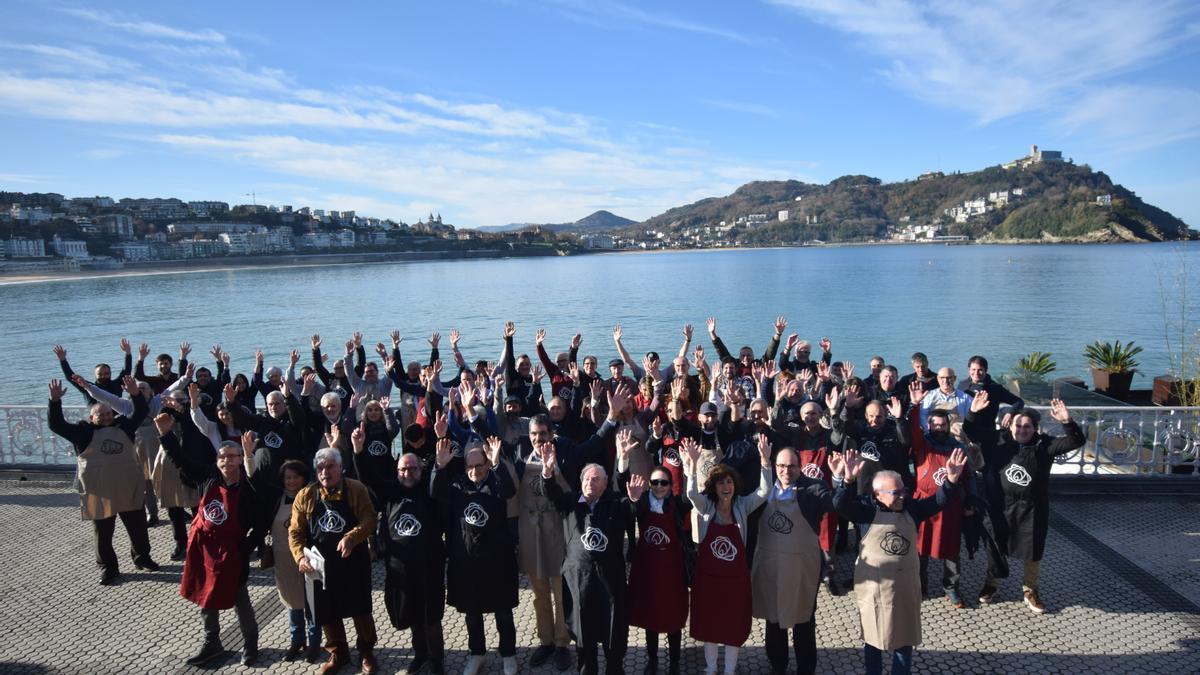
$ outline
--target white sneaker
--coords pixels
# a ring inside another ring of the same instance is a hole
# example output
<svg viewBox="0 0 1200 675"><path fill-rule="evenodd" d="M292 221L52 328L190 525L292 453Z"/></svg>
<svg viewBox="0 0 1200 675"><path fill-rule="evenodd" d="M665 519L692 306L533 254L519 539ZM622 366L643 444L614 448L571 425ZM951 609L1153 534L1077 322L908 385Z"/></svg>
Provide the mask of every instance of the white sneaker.
<svg viewBox="0 0 1200 675"><path fill-rule="evenodd" d="M467 660L463 675L478 675L482 669L484 661L484 655L470 655Z"/></svg>
<svg viewBox="0 0 1200 675"><path fill-rule="evenodd" d="M515 656L503 657L503 671L504 675L516 675L518 671L517 662Z"/></svg>

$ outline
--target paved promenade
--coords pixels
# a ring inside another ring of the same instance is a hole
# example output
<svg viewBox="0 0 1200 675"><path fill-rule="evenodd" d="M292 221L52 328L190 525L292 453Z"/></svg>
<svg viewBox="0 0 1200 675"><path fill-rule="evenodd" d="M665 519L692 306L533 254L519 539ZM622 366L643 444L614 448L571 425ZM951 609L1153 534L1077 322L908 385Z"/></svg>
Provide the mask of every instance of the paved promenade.
<svg viewBox="0 0 1200 675"><path fill-rule="evenodd" d="M1019 578L1006 580L995 604L980 607L976 599L985 561L964 559L964 589L969 608L955 611L939 593L923 605L924 643L914 655L917 673L1200 673L1200 496L1194 501L1160 498L1113 500L1058 498L1054 504L1041 584L1047 614L1035 617L1020 601ZM177 595L182 563L170 563L170 525L150 529L155 558L164 568L158 573L136 572L129 560L127 539L118 524L115 545L121 557L123 582L108 588L98 586L89 525L79 520L78 499L66 484L0 482L0 673L201 673L182 664L199 646L201 627L197 609ZM222 615L224 644L231 652L208 672L314 673L318 666L280 661L288 642L287 616L279 602L269 573L254 571L249 585L260 625L261 666L248 669L235 663L241 640L232 611ZM817 603L819 671L830 673L860 672L862 663L856 610L849 596L831 597L822 590ZM383 568L376 563L374 608L381 641L377 650L382 673L399 672L410 657L407 635L391 629L382 601ZM550 665L532 671L525 668L534 634L531 595L525 589L517 612L518 656L523 672L555 674ZM462 672L467 635L460 615L448 608L445 621L449 672ZM738 665L740 674L768 673L759 621ZM645 658L640 630L631 630L626 672L641 674ZM703 673L703 651L685 636L683 673ZM838 558L839 578L849 574L853 559L847 554ZM486 672L500 673L499 657L492 651ZM931 587L939 587L940 565L933 563Z"/></svg>

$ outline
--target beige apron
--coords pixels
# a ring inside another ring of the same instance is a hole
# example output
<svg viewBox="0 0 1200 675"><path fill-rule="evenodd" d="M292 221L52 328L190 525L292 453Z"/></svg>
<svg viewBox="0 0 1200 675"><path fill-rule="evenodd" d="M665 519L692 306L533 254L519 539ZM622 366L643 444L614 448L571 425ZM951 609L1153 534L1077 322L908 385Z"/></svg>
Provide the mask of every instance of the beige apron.
<svg viewBox="0 0 1200 675"><path fill-rule="evenodd" d="M753 616L771 621L786 629L811 620L821 575L822 556L818 539L794 497L782 500L770 500L764 507L759 523L757 544L752 569Z"/></svg>
<svg viewBox="0 0 1200 675"><path fill-rule="evenodd" d="M154 489L161 506L165 508L195 508L199 501L199 495L194 487L187 486L182 482L179 469L160 446L154 464L151 477Z"/></svg>
<svg viewBox="0 0 1200 675"><path fill-rule="evenodd" d="M518 489L518 496L520 507L518 516L520 571L531 578L546 579L560 576L566 548L562 517L553 504L544 494L541 475L543 470L543 463L530 461L525 464ZM556 473L555 478L558 485L565 492L569 492L569 488L560 473Z"/></svg>
<svg viewBox="0 0 1200 675"><path fill-rule="evenodd" d="M288 530L292 507L281 499L273 520L271 530L272 546L274 558L274 569L277 589L281 602L290 609L303 609L305 605L305 583L303 574L300 572L289 547Z"/></svg>
<svg viewBox="0 0 1200 675"><path fill-rule="evenodd" d="M89 445L77 458L77 474L82 516L83 520L101 520L126 511L141 511L144 505L145 479L137 460L134 443L124 431L115 426L96 428Z"/></svg>
<svg viewBox="0 0 1200 675"><path fill-rule="evenodd" d="M878 511L860 547L859 557L856 564L854 593L859 607L864 642L882 650L890 650L921 644L920 608L922 599L919 576L919 561L916 547L917 531L915 523L910 515L904 512Z"/></svg>
<svg viewBox="0 0 1200 675"><path fill-rule="evenodd" d="M719 446L714 449L701 449L696 462L697 482L702 492L710 471L724 458L724 452ZM698 509L691 509L691 531L694 543L699 544L700 523L701 519Z"/></svg>

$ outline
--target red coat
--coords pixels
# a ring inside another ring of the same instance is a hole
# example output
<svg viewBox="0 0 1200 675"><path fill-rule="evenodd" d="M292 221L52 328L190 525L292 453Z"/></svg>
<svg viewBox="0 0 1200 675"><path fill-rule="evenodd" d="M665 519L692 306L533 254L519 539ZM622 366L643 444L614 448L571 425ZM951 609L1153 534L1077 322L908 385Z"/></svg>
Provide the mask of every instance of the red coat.
<svg viewBox="0 0 1200 675"><path fill-rule="evenodd" d="M832 487L832 474L828 466L829 449L825 443L814 449L799 449L801 473L808 477L824 481L826 485ZM837 532L838 515L833 510L822 516L820 522L819 542L823 551L831 552L834 548ZM828 432L824 437L828 440Z"/></svg>
<svg viewBox="0 0 1200 675"><path fill-rule="evenodd" d="M219 481L215 481L202 497L189 533L183 574L180 591L181 596L205 609L223 610L233 607L243 580L243 556L241 545L246 534L238 517L240 489L229 489Z"/></svg>
<svg viewBox="0 0 1200 675"><path fill-rule="evenodd" d="M955 490L944 509L919 524L917 548L919 555L941 559L958 560L960 552L963 509L962 490ZM949 445L939 449L921 432L917 422L913 426L912 443L912 454L916 471L916 486L913 497L920 498L934 495L946 479L946 466L951 451L960 445L953 442ZM913 415L915 421L919 409L914 406Z"/></svg>

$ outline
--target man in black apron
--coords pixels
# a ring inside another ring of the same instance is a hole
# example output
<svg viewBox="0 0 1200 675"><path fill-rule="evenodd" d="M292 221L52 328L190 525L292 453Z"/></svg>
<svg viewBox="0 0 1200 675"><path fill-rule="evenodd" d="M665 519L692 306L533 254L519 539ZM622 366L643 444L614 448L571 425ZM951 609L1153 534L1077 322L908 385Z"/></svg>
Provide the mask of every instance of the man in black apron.
<svg viewBox="0 0 1200 675"><path fill-rule="evenodd" d="M315 571L302 550L306 547L317 549L324 558L325 582L313 581L314 619L323 628L330 659L322 667L321 673L334 672L349 663L349 652L343 619L352 617L357 635L356 647L361 655L362 673L375 673L377 666L373 651L377 639L371 604L371 574L367 538L375 531L377 516L366 487L359 481L343 477L342 455L336 448L339 439L332 435L326 439L329 446L317 452L315 459L317 482L303 489L294 500L289 533L289 547L300 571L307 574Z"/></svg>

